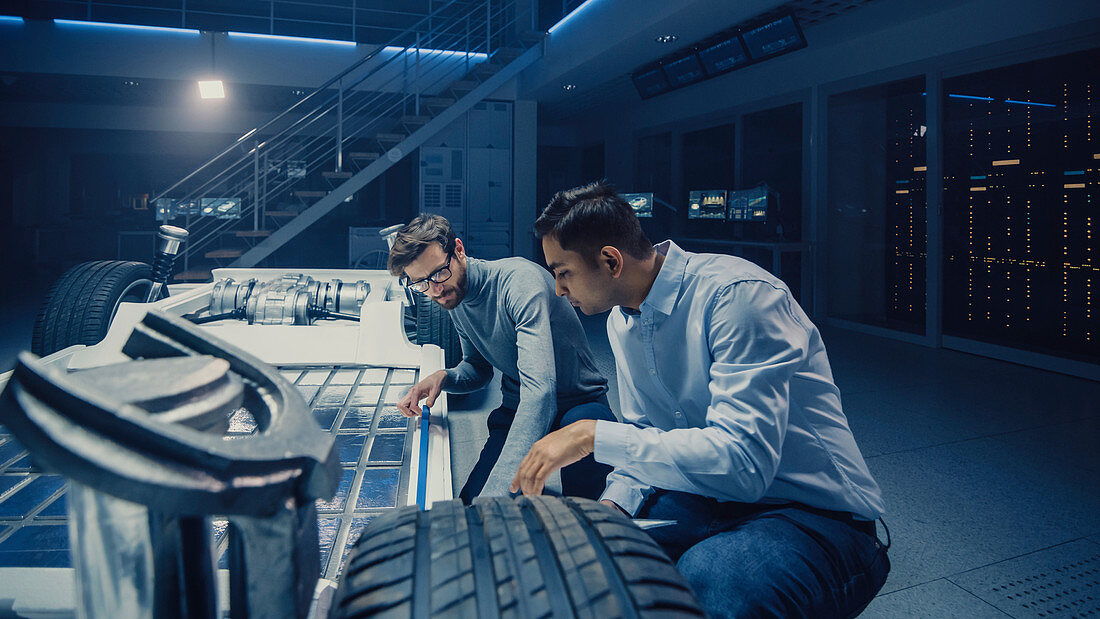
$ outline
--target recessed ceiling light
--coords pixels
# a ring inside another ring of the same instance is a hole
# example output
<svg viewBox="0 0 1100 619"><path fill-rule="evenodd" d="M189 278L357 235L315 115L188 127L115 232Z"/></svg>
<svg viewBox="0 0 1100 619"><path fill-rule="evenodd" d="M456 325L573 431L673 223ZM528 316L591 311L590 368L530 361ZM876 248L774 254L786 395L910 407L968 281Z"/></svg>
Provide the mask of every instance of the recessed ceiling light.
<svg viewBox="0 0 1100 619"><path fill-rule="evenodd" d="M201 99L224 99L226 95L222 80L199 80L198 85Z"/></svg>
<svg viewBox="0 0 1100 619"><path fill-rule="evenodd" d="M655 37L655 41L659 43L671 43L676 41L679 37L675 34L666 34Z"/></svg>
<svg viewBox="0 0 1100 619"><path fill-rule="evenodd" d="M576 89L577 88L576 84L575 84L569 83L571 84L566 84L562 86L563 90L566 91L571 91Z"/></svg>
<svg viewBox="0 0 1100 619"><path fill-rule="evenodd" d="M292 95L297 96L302 96L306 94L305 90L301 89L296 89L292 90Z"/></svg>
<svg viewBox="0 0 1100 619"><path fill-rule="evenodd" d="M126 80L122 83L127 86L138 86L139 82L135 80Z"/></svg>

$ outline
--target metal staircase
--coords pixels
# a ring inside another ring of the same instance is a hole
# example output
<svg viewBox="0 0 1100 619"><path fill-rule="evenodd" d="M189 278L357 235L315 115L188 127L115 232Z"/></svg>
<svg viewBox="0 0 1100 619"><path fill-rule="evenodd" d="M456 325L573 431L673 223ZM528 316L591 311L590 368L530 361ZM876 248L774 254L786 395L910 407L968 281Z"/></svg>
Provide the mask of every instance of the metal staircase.
<svg viewBox="0 0 1100 619"><path fill-rule="evenodd" d="M172 223L186 227L191 236L182 253L184 272L176 276L177 281L209 279L211 268L224 265L248 267L257 264L336 207L500 87L541 56L543 34L531 31L531 3L527 0L454 0L440 3L431 13L387 44L378 47L260 127L248 131L233 144L153 199L159 217L173 216Z"/></svg>

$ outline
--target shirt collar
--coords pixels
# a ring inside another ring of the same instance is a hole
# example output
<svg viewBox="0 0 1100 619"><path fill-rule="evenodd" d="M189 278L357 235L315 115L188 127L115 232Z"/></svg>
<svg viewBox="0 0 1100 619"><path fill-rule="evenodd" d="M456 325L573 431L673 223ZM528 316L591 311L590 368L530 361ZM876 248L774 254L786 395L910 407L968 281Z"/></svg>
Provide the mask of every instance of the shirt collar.
<svg viewBox="0 0 1100 619"><path fill-rule="evenodd" d="M688 255L671 240L667 240L654 246L654 249L666 257L650 290L642 304L666 316L670 315L679 296L685 273L688 260Z"/></svg>
<svg viewBox="0 0 1100 619"><path fill-rule="evenodd" d="M467 257L466 270L466 274L467 280L464 301L469 300L476 300L484 288L486 278L486 274L481 260L473 258Z"/></svg>

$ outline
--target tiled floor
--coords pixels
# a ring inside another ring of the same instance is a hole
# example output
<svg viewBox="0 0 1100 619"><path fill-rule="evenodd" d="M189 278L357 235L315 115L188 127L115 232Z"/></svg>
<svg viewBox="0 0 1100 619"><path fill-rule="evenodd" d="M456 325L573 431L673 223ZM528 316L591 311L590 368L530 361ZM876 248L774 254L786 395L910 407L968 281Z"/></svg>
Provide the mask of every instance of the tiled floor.
<svg viewBox="0 0 1100 619"><path fill-rule="evenodd" d="M884 490L893 545L890 555L894 567L884 588L863 615L867 617L1039 617L1100 616L1100 396L1100 384L956 352L936 350L842 330L825 329L824 336L849 421L872 470ZM474 464L486 435L484 416L500 402L498 381L484 391L451 399L452 471L456 494ZM11 366L13 348L29 338L27 311L1 308L8 321L0 337L0 370ZM583 318L600 370L614 377L612 358L603 329L603 316ZM617 397L611 393L612 408L617 408Z"/></svg>
<svg viewBox="0 0 1100 619"><path fill-rule="evenodd" d="M870 468L885 492L893 545L890 553L893 569L883 589L863 617L1047 617L1100 615L1100 384L948 350L937 350L843 330L827 329L823 333L848 418ZM456 494L474 463L486 435L484 416L500 402L496 383L485 392L452 400L452 471ZM612 378L615 368L604 330L604 316L582 318L600 370ZM612 408L617 410L617 396L612 392Z"/></svg>

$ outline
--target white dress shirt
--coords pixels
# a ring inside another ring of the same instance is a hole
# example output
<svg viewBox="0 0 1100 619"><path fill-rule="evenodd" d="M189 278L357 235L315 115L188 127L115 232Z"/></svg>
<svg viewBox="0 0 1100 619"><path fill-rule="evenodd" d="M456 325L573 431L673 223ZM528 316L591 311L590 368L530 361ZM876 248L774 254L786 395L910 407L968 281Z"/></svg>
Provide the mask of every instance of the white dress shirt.
<svg viewBox="0 0 1100 619"><path fill-rule="evenodd" d="M615 467L603 495L634 515L654 488L683 491L727 501L750 503L800 503L817 508L848 512L870 521L884 514L881 492L866 466L844 415L821 336L783 282L752 263L733 256L687 253L668 240L655 248L666 256L655 282L638 312L619 307L611 310L606 327L616 361L621 413L626 423L596 422L595 460Z"/></svg>

